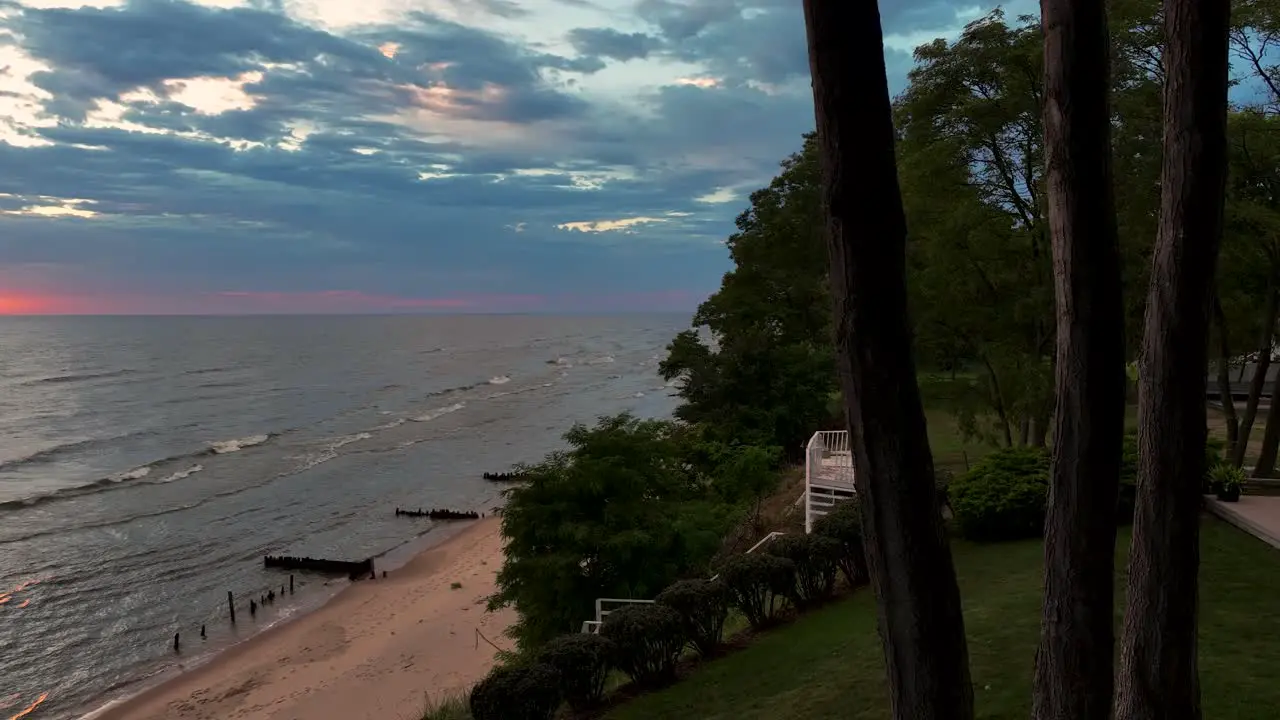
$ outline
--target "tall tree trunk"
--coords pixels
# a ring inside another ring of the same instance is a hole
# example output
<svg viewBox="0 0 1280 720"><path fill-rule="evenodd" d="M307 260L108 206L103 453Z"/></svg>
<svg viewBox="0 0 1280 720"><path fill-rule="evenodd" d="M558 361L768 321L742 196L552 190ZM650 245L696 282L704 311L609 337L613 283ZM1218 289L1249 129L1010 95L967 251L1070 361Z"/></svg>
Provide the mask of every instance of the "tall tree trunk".
<svg viewBox="0 0 1280 720"><path fill-rule="evenodd" d="M1144 332L1139 395L1139 477L1117 688L1116 720L1197 720L1201 718L1197 647L1200 492L1205 467L1208 316L1222 233L1227 162L1226 124L1227 102L1229 3L1219 0L1164 0L1165 37L1164 125L1160 224L1153 258Z"/></svg>
<svg viewBox="0 0 1280 720"><path fill-rule="evenodd" d="M1271 405L1268 409L1267 419L1260 453L1252 473L1253 477L1269 478L1274 476L1277 457L1277 451L1280 446L1280 423L1276 420L1280 412L1275 412L1274 404L1280 395L1280 375L1272 382L1271 397Z"/></svg>
<svg viewBox="0 0 1280 720"><path fill-rule="evenodd" d="M839 372L855 449L869 572L877 603L880 632L884 648L892 718L903 720L972 720L973 694L959 591L949 547L937 508L934 472L916 373L906 288L906 225L896 169L892 112L886 76L881 20L876 3L841 0L805 0L804 4L822 170L823 201L830 258Z"/></svg>
<svg viewBox="0 0 1280 720"><path fill-rule="evenodd" d="M1221 407L1227 431L1227 457L1234 457L1234 451L1239 438L1239 420L1237 416L1230 378L1230 365L1231 355L1228 330L1226 323L1226 317L1219 298L1215 292L1213 303L1214 319L1218 329L1219 341L1219 359L1217 371L1217 381ZM1273 399L1275 394L1273 389Z"/></svg>
<svg viewBox="0 0 1280 720"><path fill-rule="evenodd" d="M1269 371L1274 343L1274 332L1277 316L1280 311L1280 293L1273 286L1268 292L1267 314L1261 337L1253 375L1245 408L1238 430L1238 440L1234 446L1231 458L1232 464L1238 467L1242 466L1246 455L1248 442Z"/></svg>
<svg viewBox="0 0 1280 720"><path fill-rule="evenodd" d="M1040 641L1035 664L1032 717L1038 720L1110 720L1113 703L1115 519L1121 468L1126 384L1121 269L1111 170L1109 91L1109 37L1103 0L1041 0L1045 64L1044 142L1047 161L1048 214L1052 235L1057 323L1056 398L1052 470L1045 529L1045 582Z"/></svg>

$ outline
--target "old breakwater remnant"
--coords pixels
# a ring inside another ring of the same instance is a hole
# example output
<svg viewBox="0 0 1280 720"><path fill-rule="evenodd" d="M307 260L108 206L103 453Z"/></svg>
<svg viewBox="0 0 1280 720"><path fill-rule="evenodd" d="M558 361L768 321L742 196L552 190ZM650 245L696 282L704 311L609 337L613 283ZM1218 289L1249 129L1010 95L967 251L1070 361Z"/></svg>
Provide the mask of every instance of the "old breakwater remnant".
<svg viewBox="0 0 1280 720"><path fill-rule="evenodd" d="M374 562L372 558L356 561L333 560L307 557L281 556L264 556L264 568L275 568L305 570L328 574L346 574L351 577L355 577L374 573Z"/></svg>
<svg viewBox="0 0 1280 720"><path fill-rule="evenodd" d="M495 482L521 482L527 480L527 474L520 472L506 472L496 473L484 472L483 479Z"/></svg>
<svg viewBox="0 0 1280 720"><path fill-rule="evenodd" d="M433 509L426 511L420 509L414 510L402 509L398 507L395 510L395 516L424 517L434 520L464 520L479 519L481 514L474 511L460 511L449 509Z"/></svg>

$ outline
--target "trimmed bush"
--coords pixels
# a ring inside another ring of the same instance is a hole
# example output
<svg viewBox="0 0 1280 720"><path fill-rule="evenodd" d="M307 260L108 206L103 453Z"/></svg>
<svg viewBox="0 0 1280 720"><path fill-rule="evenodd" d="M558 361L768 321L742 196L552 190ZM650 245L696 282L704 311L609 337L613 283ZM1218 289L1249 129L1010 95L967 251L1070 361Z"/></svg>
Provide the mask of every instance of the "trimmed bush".
<svg viewBox="0 0 1280 720"><path fill-rule="evenodd" d="M857 587L866 583L869 577L867 570L862 530L860 509L856 500L850 500L839 504L829 513L816 521L813 526L813 534L830 538L839 543L839 552L837 558L837 564L850 587Z"/></svg>
<svg viewBox="0 0 1280 720"><path fill-rule="evenodd" d="M793 596L796 582L796 564L789 559L766 553L738 555L728 560L722 567L720 577L730 590L734 604L743 614L753 628L760 629L772 623L776 617L776 598Z"/></svg>
<svg viewBox="0 0 1280 720"><path fill-rule="evenodd" d="M595 634L575 633L558 637L548 642L538 653L538 661L555 669L558 674L560 694L575 711L583 711L598 705L602 699L615 645L608 639Z"/></svg>
<svg viewBox="0 0 1280 720"><path fill-rule="evenodd" d="M553 718L561 702L558 672L544 662L525 665L496 667L472 689L469 700L471 714L474 720L549 720Z"/></svg>
<svg viewBox="0 0 1280 720"><path fill-rule="evenodd" d="M653 603L625 606L609 614L600 628L600 634L614 643L613 664L628 675L637 686L652 687L674 680L676 663L687 641L680 615L674 610L664 605Z"/></svg>
<svg viewBox="0 0 1280 720"><path fill-rule="evenodd" d="M1042 536L1048 493L1050 457L1042 447L1014 447L1000 450L987 456L966 473L950 482L949 492L953 513L962 533L969 539L980 541L1005 541Z"/></svg>
<svg viewBox="0 0 1280 720"><path fill-rule="evenodd" d="M680 615L687 638L701 656L708 657L714 655L721 642L730 603L730 592L725 583L719 580L692 579L676 582L656 596L656 602L672 609Z"/></svg>
<svg viewBox="0 0 1280 720"><path fill-rule="evenodd" d="M784 535L776 538L762 548L765 553L791 560L795 567L795 580L791 585L790 597L798 609L808 609L830 598L834 590L838 559L841 554L841 545L836 539L817 534L802 535Z"/></svg>

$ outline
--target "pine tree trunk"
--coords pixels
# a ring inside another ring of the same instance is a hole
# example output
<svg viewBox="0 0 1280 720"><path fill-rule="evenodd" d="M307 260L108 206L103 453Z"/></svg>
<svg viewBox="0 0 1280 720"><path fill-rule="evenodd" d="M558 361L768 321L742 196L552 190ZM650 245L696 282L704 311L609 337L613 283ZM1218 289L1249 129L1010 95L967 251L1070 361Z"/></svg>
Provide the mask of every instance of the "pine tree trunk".
<svg viewBox="0 0 1280 720"><path fill-rule="evenodd" d="M1113 703L1115 517L1121 468L1126 386L1121 268L1111 171L1109 91L1109 38L1103 0L1041 0L1046 94L1044 117L1049 222L1052 237L1057 315L1056 398L1052 469L1045 536L1045 583L1040 642L1035 663L1032 717L1038 720L1110 720Z"/></svg>
<svg viewBox="0 0 1280 720"><path fill-rule="evenodd" d="M1116 720L1199 720L1201 716L1197 641L1200 496L1205 463L1208 319L1222 231L1227 157L1226 135L1229 4L1223 0L1165 0L1166 66L1160 224L1152 264L1144 330L1139 395L1139 477L1117 686Z"/></svg>
<svg viewBox="0 0 1280 720"><path fill-rule="evenodd" d="M1229 337L1226 319L1220 300L1215 292L1213 303L1214 321L1218 328L1219 342L1219 361L1217 371L1217 381L1220 401L1227 432L1226 457L1232 457L1239 438L1239 419L1237 415L1230 377L1230 364L1231 356Z"/></svg>
<svg viewBox="0 0 1280 720"><path fill-rule="evenodd" d="M1259 456L1254 466L1253 477L1266 478L1274 477L1277 458L1277 451L1280 447L1280 421L1276 420L1279 413L1273 405L1280 396L1280 373L1272 384L1271 405L1269 409L1262 443Z"/></svg>
<svg viewBox="0 0 1280 720"><path fill-rule="evenodd" d="M1242 466L1245 460L1248 442L1269 371L1274 343L1274 331L1277 315L1280 311L1280 294L1274 287L1268 290L1267 319L1263 329L1245 408L1238 430L1238 439L1231 457L1232 464L1238 467Z"/></svg>
<svg viewBox="0 0 1280 720"><path fill-rule="evenodd" d="M877 3L840 0L804 0L823 179L823 201L830 258L839 372L855 449L869 573L877 602L880 633L884 648L892 719L903 720L972 720L973 694L960 598L949 547L937 506L934 472L916 374L911 327L907 311L906 262L906 226L896 168L891 107L885 69L882 31Z"/></svg>

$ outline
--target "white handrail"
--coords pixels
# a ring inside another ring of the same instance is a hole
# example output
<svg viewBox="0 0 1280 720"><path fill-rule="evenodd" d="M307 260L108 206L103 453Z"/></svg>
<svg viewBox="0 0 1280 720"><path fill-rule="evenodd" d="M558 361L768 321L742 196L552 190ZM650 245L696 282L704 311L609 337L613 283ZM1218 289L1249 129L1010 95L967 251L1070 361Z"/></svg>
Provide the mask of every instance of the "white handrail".
<svg viewBox="0 0 1280 720"><path fill-rule="evenodd" d="M597 634L606 616L613 611L602 608L605 603L630 604L653 604L655 600L611 598L597 598L595 602L595 620L583 621L580 632L590 634ZM743 553L744 555L752 553L765 544L785 534L779 531L772 531ZM719 579L720 574L718 573L709 579L713 581Z"/></svg>

